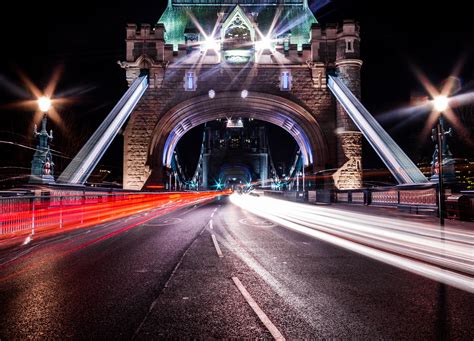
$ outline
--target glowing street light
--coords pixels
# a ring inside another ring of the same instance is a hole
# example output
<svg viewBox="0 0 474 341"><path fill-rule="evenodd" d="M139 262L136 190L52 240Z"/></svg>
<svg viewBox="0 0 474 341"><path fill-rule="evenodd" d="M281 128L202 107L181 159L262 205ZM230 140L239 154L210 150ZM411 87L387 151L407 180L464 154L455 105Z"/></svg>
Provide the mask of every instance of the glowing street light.
<svg viewBox="0 0 474 341"><path fill-rule="evenodd" d="M448 109L449 105L449 101L447 97L442 95L438 96L436 96L433 100L433 106L435 110L441 113L447 109Z"/></svg>
<svg viewBox="0 0 474 341"><path fill-rule="evenodd" d="M40 110L41 111L45 113L49 111L51 107L52 103L50 98L45 96L41 96L43 97L38 98L37 102Z"/></svg>

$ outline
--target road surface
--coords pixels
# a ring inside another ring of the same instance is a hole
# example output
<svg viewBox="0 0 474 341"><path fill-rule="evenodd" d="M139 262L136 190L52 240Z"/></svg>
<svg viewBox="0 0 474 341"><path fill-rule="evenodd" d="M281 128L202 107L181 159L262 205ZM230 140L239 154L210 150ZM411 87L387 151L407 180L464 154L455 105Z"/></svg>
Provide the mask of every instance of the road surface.
<svg viewBox="0 0 474 341"><path fill-rule="evenodd" d="M116 222L33 241L26 245L0 250L0 340L23 339L135 339L180 338L323 339L426 339L443 338L473 340L474 334L474 302L472 294L436 282L287 229L267 220L257 217L230 203L227 197L212 202L182 209L167 215L154 218L153 212L138 215Z"/></svg>

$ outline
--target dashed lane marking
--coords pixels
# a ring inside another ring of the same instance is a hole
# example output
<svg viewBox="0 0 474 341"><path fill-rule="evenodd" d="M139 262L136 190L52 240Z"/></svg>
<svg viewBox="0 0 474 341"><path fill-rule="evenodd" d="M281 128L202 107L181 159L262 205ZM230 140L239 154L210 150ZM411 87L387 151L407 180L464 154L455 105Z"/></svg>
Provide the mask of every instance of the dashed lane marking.
<svg viewBox="0 0 474 341"><path fill-rule="evenodd" d="M263 311L254 300L240 281L237 277L232 277L232 279L242 295L253 310L271 334L275 340L280 341L285 341L284 337Z"/></svg>
<svg viewBox="0 0 474 341"><path fill-rule="evenodd" d="M223 255L221 250L219 246L216 238L214 234L212 234L211 237L216 250L219 257L219 258L223 258Z"/></svg>

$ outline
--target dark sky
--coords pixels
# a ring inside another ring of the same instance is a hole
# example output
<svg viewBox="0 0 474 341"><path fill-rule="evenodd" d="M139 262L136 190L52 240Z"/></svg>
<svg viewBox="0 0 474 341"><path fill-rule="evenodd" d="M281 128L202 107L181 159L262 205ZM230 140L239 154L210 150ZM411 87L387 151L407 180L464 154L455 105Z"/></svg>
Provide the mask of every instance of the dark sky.
<svg viewBox="0 0 474 341"><path fill-rule="evenodd" d="M125 59L125 23L155 23L166 5L166 0L120 1L81 0L75 1L12 2L9 10L2 9L0 21L2 35L0 61L0 139L32 145L31 128L32 115L30 111L9 108L5 104L31 98L20 80L19 72L25 73L40 89L46 85L54 72L61 66L62 72L56 94L71 97L74 101L57 108L66 123L64 128L53 126L56 136L54 147L72 155L95 129L126 89L124 74L115 61ZM317 15L321 23L355 17L361 24L363 69L362 74L363 103L376 116L408 104L411 91L420 87L409 65L420 67L436 84L448 76L463 56L465 63L460 76L465 84L474 79L473 53L474 29L472 13L465 1L442 2L426 1L354 1L334 0L325 11ZM421 117L404 125L399 124L405 120L395 117L391 120L383 119L382 124L409 153L428 160L433 150L430 141L418 141L419 131L425 119ZM17 147L10 147L0 144L0 166L29 166L31 151ZM104 161L119 169L122 150L119 137ZM373 153L367 149L366 167L379 166ZM454 154L473 157L472 152L459 144ZM66 162L56 159L60 167Z"/></svg>

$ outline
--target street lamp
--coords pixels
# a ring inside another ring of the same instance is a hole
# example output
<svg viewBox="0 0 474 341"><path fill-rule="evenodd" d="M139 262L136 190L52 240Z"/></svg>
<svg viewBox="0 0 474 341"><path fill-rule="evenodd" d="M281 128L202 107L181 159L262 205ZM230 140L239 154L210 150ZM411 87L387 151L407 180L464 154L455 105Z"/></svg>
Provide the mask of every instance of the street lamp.
<svg viewBox="0 0 474 341"><path fill-rule="evenodd" d="M438 191L439 189L438 198L439 202L438 206L439 214L439 222L441 229L442 239L444 232L444 199L443 176L443 141L445 133L443 125L443 113L449 106L449 99L445 96L441 95L437 96L433 99L433 106L436 111L439 112L438 121L436 132L437 144L438 151L437 155L438 171Z"/></svg>
<svg viewBox="0 0 474 341"><path fill-rule="evenodd" d="M44 113L47 113L51 107L51 99L45 96L39 97L37 101L39 109Z"/></svg>

